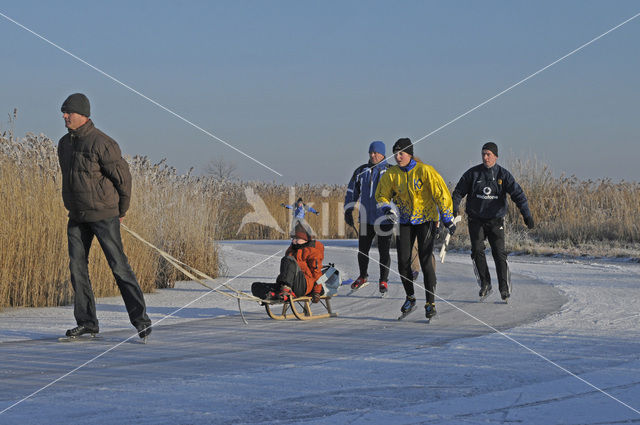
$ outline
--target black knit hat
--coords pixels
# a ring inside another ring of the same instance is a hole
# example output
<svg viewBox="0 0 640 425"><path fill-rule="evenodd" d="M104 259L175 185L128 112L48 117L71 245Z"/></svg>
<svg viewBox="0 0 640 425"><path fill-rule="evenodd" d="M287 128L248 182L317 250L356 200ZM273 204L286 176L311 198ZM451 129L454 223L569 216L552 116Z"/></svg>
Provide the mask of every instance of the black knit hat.
<svg viewBox="0 0 640 425"><path fill-rule="evenodd" d="M413 146L410 139L408 138L402 138L397 140L397 141L393 146L393 152L394 154L400 151L402 151L412 156L414 155L413 148Z"/></svg>
<svg viewBox="0 0 640 425"><path fill-rule="evenodd" d="M66 113L77 113L84 116L89 117L90 115L90 104L88 98L84 94L80 93L76 93L67 97L67 98L62 105L61 112Z"/></svg>
<svg viewBox="0 0 640 425"><path fill-rule="evenodd" d="M492 152L497 158L498 156L498 148L496 144L492 142L487 142L482 146L482 150L488 150Z"/></svg>

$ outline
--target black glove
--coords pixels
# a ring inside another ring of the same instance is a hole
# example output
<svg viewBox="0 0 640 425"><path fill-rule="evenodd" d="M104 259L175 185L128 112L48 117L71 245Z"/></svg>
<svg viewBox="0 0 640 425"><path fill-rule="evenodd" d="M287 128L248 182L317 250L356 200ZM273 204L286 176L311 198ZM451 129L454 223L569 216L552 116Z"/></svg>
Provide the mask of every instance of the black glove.
<svg viewBox="0 0 640 425"><path fill-rule="evenodd" d="M444 225L447 229L448 230L450 235L452 235L454 234L456 229L456 225L452 222L454 221L449 221L451 222L444 223Z"/></svg>
<svg viewBox="0 0 640 425"><path fill-rule="evenodd" d="M524 217L524 221L527 226L529 229L533 229L534 227L534 220L532 216L526 216L528 217Z"/></svg>
<svg viewBox="0 0 640 425"><path fill-rule="evenodd" d="M346 209L344 215L344 219L347 225L352 226L350 227L355 227L354 223L353 214L353 209Z"/></svg>
<svg viewBox="0 0 640 425"><path fill-rule="evenodd" d="M319 212L317 211L314 212L315 215L319 215Z"/></svg>
<svg viewBox="0 0 640 425"><path fill-rule="evenodd" d="M283 203L279 204L283 207L285 207L285 204Z"/></svg>

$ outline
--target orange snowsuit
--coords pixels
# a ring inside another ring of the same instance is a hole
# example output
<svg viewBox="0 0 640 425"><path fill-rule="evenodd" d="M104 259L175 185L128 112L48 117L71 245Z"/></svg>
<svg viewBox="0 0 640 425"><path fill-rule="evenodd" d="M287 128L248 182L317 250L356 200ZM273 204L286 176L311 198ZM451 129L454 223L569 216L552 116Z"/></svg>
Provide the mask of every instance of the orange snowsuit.
<svg viewBox="0 0 640 425"><path fill-rule="evenodd" d="M319 240L312 240L303 245L290 245L285 254L295 258L298 265L304 274L306 279L306 294L295 294L299 296L310 294L314 288L315 282L319 279L322 274L322 265L324 257L324 246ZM320 293L322 286L317 284L316 292Z"/></svg>

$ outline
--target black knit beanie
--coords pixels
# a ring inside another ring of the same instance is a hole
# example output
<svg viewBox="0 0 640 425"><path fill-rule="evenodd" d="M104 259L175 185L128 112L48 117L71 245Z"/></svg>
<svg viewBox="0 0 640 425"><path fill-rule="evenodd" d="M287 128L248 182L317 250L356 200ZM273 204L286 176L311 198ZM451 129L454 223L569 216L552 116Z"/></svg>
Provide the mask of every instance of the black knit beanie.
<svg viewBox="0 0 640 425"><path fill-rule="evenodd" d="M498 148L496 144L492 142L487 142L482 146L482 150L488 150L492 152L497 158L498 156Z"/></svg>
<svg viewBox="0 0 640 425"><path fill-rule="evenodd" d="M90 104L88 98L84 94L80 93L76 93L67 97L67 98L62 105L61 112L66 113L77 113L84 116L89 117L90 115Z"/></svg>
<svg viewBox="0 0 640 425"><path fill-rule="evenodd" d="M394 154L400 151L402 151L412 156L414 155L413 146L410 139L408 138L402 138L397 140L393 147L393 152Z"/></svg>

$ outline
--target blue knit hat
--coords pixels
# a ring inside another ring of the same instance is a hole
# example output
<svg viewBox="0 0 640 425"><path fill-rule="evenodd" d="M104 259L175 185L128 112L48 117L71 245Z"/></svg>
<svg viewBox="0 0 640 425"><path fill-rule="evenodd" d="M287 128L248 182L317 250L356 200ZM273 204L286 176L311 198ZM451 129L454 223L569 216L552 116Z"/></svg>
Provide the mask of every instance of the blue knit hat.
<svg viewBox="0 0 640 425"><path fill-rule="evenodd" d="M381 141L375 141L370 144L369 149L369 153L375 152L380 154L385 155L385 144Z"/></svg>

